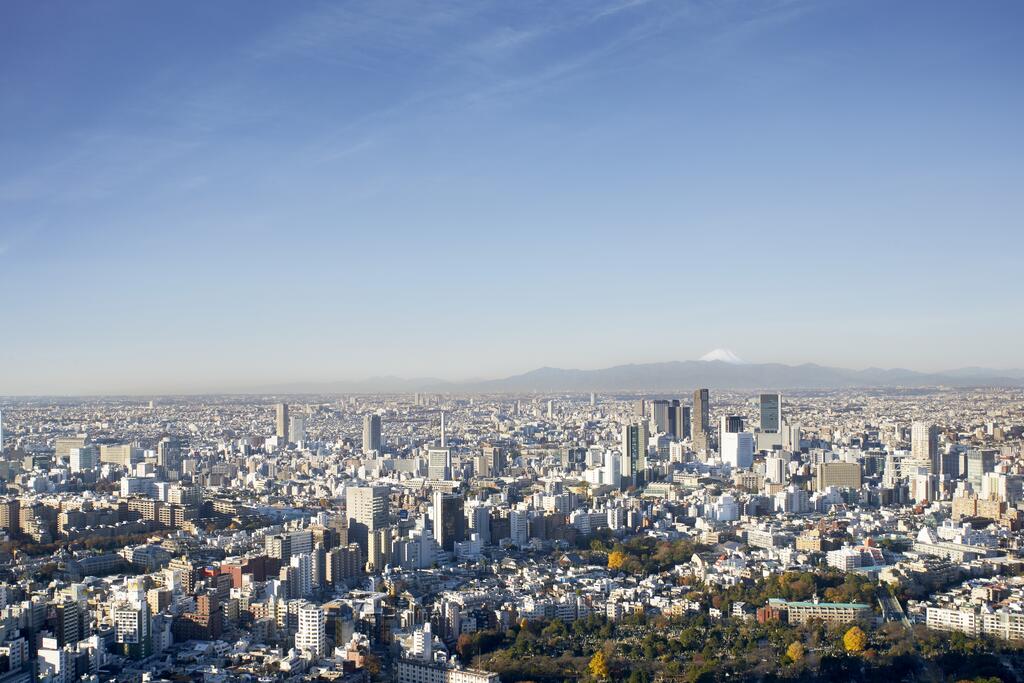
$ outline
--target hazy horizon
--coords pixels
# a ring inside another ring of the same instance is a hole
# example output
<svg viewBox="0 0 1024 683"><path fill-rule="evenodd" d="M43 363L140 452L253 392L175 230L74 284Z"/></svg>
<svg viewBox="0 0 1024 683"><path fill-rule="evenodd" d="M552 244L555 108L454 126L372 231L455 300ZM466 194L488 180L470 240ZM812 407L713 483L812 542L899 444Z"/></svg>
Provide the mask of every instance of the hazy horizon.
<svg viewBox="0 0 1024 683"><path fill-rule="evenodd" d="M704 362L704 358L688 359L670 359L640 363L629 362L597 367L588 367L539 365L508 374L487 376L482 374L444 377L433 375L404 376L387 373L369 373L359 376L337 377L287 377L261 380L255 377L247 383L218 383L186 382L166 385L148 384L144 381L134 384L52 392L12 392L0 395L15 398L21 397L132 396L212 395L221 394L293 394L316 393L317 388L331 393L330 385L362 385L370 393L401 393L414 390L433 391L430 387L419 389L408 388L374 389L373 385L386 387L386 379L401 382L438 382L452 385L454 391L466 386L471 393L476 383L501 381L545 369L589 372L634 365L641 366L673 363ZM808 364L841 370L862 371L874 368L884 370L906 370L931 374L971 369L992 370L991 374L978 375L984 378L1019 379L1024 368L991 368L980 366L967 366L929 370L891 366L847 367L807 363L786 364L768 360L752 362L742 358L737 362L709 359L713 362L742 367L778 364L794 367ZM781 388L792 389L796 387L752 386L747 389L777 390ZM625 387L619 390L627 393L641 390ZM295 387L309 387L310 391L291 389ZM583 390L558 390L578 393ZM723 390L734 391L741 390L731 387ZM606 392L612 390L605 388L598 391ZM1009 374L1000 376L1001 371Z"/></svg>
<svg viewBox="0 0 1024 683"><path fill-rule="evenodd" d="M245 2L142 4L118 2L11 4L0 23L0 141L0 395L134 393L373 377L501 378L544 366L587 369L698 358L713 348L729 348L748 362L811 363L844 368L897 367L933 372L969 366L1022 368L1020 255L1024 246L1024 91L1018 87L1024 14L1021 3L799 1L696 3L658 0L506 4L461 0L425 5L398 0L293 5Z"/></svg>

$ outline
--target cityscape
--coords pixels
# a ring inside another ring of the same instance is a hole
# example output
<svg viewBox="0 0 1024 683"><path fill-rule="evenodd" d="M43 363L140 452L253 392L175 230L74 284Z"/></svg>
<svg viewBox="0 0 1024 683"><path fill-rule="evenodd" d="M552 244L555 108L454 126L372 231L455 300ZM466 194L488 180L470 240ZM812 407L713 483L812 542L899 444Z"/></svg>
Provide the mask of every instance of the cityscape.
<svg viewBox="0 0 1024 683"><path fill-rule="evenodd" d="M0 5L0 683L1024 683L1024 344L1024 3L1012 0L431 0L214 0L38 0Z"/></svg>
<svg viewBox="0 0 1024 683"><path fill-rule="evenodd" d="M278 397L236 396L10 400L3 402L2 533L3 680L314 680L487 683L524 680L703 680L709 677L890 676L921 670L1016 677L1022 662L1013 643L1024 640L1024 559L1020 556L1024 481L1019 452L1024 435L1024 387L1000 389L839 390L791 393L695 390L683 398L589 393L540 396L430 394Z"/></svg>

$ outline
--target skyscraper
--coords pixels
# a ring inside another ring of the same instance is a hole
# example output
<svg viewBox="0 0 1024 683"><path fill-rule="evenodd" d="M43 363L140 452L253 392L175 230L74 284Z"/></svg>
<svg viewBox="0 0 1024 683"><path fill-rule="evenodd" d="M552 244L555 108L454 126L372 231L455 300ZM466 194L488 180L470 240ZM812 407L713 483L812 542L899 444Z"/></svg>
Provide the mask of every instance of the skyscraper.
<svg viewBox="0 0 1024 683"><path fill-rule="evenodd" d="M652 402L651 408L654 432L668 434L670 430L670 401L658 399Z"/></svg>
<svg viewBox="0 0 1024 683"><path fill-rule="evenodd" d="M768 433L779 433L782 424L781 409L781 395L778 393L762 393L760 396L760 426L761 432Z"/></svg>
<svg viewBox="0 0 1024 683"><path fill-rule="evenodd" d="M349 541L357 543L365 556L368 550L368 539L370 534L388 525L389 517L389 489L385 486L366 486L348 488L346 494L346 508L349 521Z"/></svg>
<svg viewBox="0 0 1024 683"><path fill-rule="evenodd" d="M723 415L720 419L720 434L729 433L738 433L744 431L744 420L742 416L736 415Z"/></svg>
<svg viewBox="0 0 1024 683"><path fill-rule="evenodd" d="M787 479L787 469L788 461L783 457L776 455L766 457L765 468L765 482L779 484L786 483Z"/></svg>
<svg viewBox="0 0 1024 683"><path fill-rule="evenodd" d="M300 443L305 441L306 435L305 423L306 418L302 415L291 415L289 422L289 439L295 443Z"/></svg>
<svg viewBox="0 0 1024 683"><path fill-rule="evenodd" d="M930 473L936 471L941 468L935 466L935 459L938 452L938 427L922 422L913 422L911 436L911 457L915 467L927 467Z"/></svg>
<svg viewBox="0 0 1024 683"><path fill-rule="evenodd" d="M621 474L624 485L630 484L638 486L643 483L647 464L646 458L649 438L648 426L646 421L642 421L636 424L623 426L622 434L621 455L622 459Z"/></svg>
<svg viewBox="0 0 1024 683"><path fill-rule="evenodd" d="M433 480L450 480L452 463L450 449L446 448L430 448L428 451L428 479Z"/></svg>
<svg viewBox="0 0 1024 683"><path fill-rule="evenodd" d="M682 439L689 438L692 436L691 427L691 407L680 405L678 408L677 426L678 432L675 438Z"/></svg>
<svg viewBox="0 0 1024 683"><path fill-rule="evenodd" d="M709 389L703 388L695 391L693 397L693 408L691 417L692 421L692 437L695 450L699 451L708 449L707 437L710 431L709 418Z"/></svg>
<svg viewBox="0 0 1024 683"><path fill-rule="evenodd" d="M976 494L980 495L984 474L995 471L996 454L995 450L972 448L967 452L967 480Z"/></svg>
<svg viewBox="0 0 1024 683"><path fill-rule="evenodd" d="M289 425L288 412L289 414L288 404L283 402L276 405L276 434L278 438L288 442L289 438Z"/></svg>
<svg viewBox="0 0 1024 683"><path fill-rule="evenodd" d="M720 446L722 462L731 466L736 469L749 469L753 463L753 435L748 432L739 432L731 431L722 433Z"/></svg>
<svg viewBox="0 0 1024 683"><path fill-rule="evenodd" d="M366 414L363 420L363 452L367 453L371 451L375 451L380 452L382 444L381 427L381 417L376 414Z"/></svg>
<svg viewBox="0 0 1024 683"><path fill-rule="evenodd" d="M441 549L446 552L454 552L454 543L465 540L466 519L464 512L464 503L461 495L445 493L441 491L435 491L433 497L433 506L431 514L433 525L434 537Z"/></svg>

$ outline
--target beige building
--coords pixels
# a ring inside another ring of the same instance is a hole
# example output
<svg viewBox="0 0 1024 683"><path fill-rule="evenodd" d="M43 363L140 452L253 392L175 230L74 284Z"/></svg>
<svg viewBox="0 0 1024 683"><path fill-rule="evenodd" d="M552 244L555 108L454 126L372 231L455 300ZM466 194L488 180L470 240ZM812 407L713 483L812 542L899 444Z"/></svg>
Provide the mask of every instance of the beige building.
<svg viewBox="0 0 1024 683"><path fill-rule="evenodd" d="M842 488L850 488L859 489L862 483L861 468L859 463L840 462L818 463L816 470L815 489L820 492L830 486Z"/></svg>

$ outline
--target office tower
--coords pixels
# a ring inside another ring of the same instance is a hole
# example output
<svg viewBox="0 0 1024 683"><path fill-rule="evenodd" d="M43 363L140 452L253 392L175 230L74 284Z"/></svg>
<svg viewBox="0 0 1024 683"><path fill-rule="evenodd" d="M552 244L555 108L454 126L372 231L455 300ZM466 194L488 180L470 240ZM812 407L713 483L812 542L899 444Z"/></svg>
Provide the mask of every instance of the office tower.
<svg viewBox="0 0 1024 683"><path fill-rule="evenodd" d="M547 411L546 409L548 419L554 419L554 400L547 400Z"/></svg>
<svg viewBox="0 0 1024 683"><path fill-rule="evenodd" d="M747 432L723 432L720 445L722 462L731 466L736 469L748 469L752 467L754 446L752 434Z"/></svg>
<svg viewBox="0 0 1024 683"><path fill-rule="evenodd" d="M794 452L801 452L802 442L802 427L798 422L797 424L789 425L783 428L783 440L782 445L784 449Z"/></svg>
<svg viewBox="0 0 1024 683"><path fill-rule="evenodd" d="M93 469L98 466L99 456L98 451L96 447L91 445L72 448L69 455L69 462L70 472L77 473Z"/></svg>
<svg viewBox="0 0 1024 683"><path fill-rule="evenodd" d="M177 471L180 469L181 457L180 445L177 439L168 436L161 439L157 446L157 466L172 470Z"/></svg>
<svg viewBox="0 0 1024 683"><path fill-rule="evenodd" d="M624 484L638 486L642 484L646 475L647 463L646 459L649 439L648 426L646 420L633 425L625 425L622 432L621 455L622 459L621 476Z"/></svg>
<svg viewBox="0 0 1024 683"><path fill-rule="evenodd" d="M612 451L606 451L604 454L604 459L602 467L601 480L601 484L613 486L616 488L621 488L622 480L621 478L622 456Z"/></svg>
<svg viewBox="0 0 1024 683"><path fill-rule="evenodd" d="M68 461L70 457L71 448L81 448L87 445L88 441L86 436L81 435L74 437L64 437L55 439L55 462L59 463Z"/></svg>
<svg viewBox="0 0 1024 683"><path fill-rule="evenodd" d="M720 434L729 433L738 433L744 431L744 420L742 416L734 415L727 416L721 416L720 421Z"/></svg>
<svg viewBox="0 0 1024 683"><path fill-rule="evenodd" d="M760 396L760 428L761 432L770 433L779 433L782 425L781 404L781 395L778 393L762 393Z"/></svg>
<svg viewBox="0 0 1024 683"><path fill-rule="evenodd" d="M128 470L134 463L139 462L143 459L143 453L142 449L130 444L121 444L117 445L100 445L100 462L116 464Z"/></svg>
<svg viewBox="0 0 1024 683"><path fill-rule="evenodd" d="M900 484L900 475L895 455L889 453L886 457L883 473L882 484L885 489L894 489Z"/></svg>
<svg viewBox="0 0 1024 683"><path fill-rule="evenodd" d="M433 506L431 514L433 525L434 537L441 549L446 552L453 552L455 543L465 540L466 521L464 511L464 504L462 496L458 494L450 494L435 490L433 497Z"/></svg>
<svg viewBox="0 0 1024 683"><path fill-rule="evenodd" d="M485 461L492 476L498 476L503 472L507 465L506 454L504 448L497 446L484 446L483 451Z"/></svg>
<svg viewBox="0 0 1024 683"><path fill-rule="evenodd" d="M306 602L298 607L298 627L295 637L295 649L303 653L307 653L315 659L322 657L326 651L326 619L324 611L317 605Z"/></svg>
<svg viewBox="0 0 1024 683"><path fill-rule="evenodd" d="M993 450L972 448L968 450L967 457L967 480L976 494L980 494L984 475L995 470L996 456L996 451Z"/></svg>
<svg viewBox="0 0 1024 683"><path fill-rule="evenodd" d="M368 551L369 535L378 530L387 526L389 521L389 489L384 486L349 487L346 492L346 508L349 521L349 537L350 541L358 544L365 556Z"/></svg>
<svg viewBox="0 0 1024 683"><path fill-rule="evenodd" d="M4 443L3 438L3 417L2 410L0 410L0 453L4 452L3 451L3 447Z"/></svg>
<svg viewBox="0 0 1024 683"><path fill-rule="evenodd" d="M433 480L451 480L452 462L450 449L446 448L432 448L428 450L428 479Z"/></svg>
<svg viewBox="0 0 1024 683"><path fill-rule="evenodd" d="M289 409L288 404L283 402L276 405L276 433L277 437L287 443L289 440L288 424L289 418Z"/></svg>
<svg viewBox="0 0 1024 683"><path fill-rule="evenodd" d="M934 460L938 450L938 427L922 422L913 422L911 436L911 458L915 466L928 468L930 473L936 469Z"/></svg>
<svg viewBox="0 0 1024 683"><path fill-rule="evenodd" d="M369 414L364 416L363 421L363 452L368 453L372 451L380 452L382 448L381 423L381 417L376 414Z"/></svg>
<svg viewBox="0 0 1024 683"><path fill-rule="evenodd" d="M526 510L514 509L510 511L509 519L510 525L510 536L512 544L521 548L526 546L529 541L529 516Z"/></svg>
<svg viewBox="0 0 1024 683"><path fill-rule="evenodd" d="M440 440L439 444L442 449L446 447L446 433L445 412L441 410L440 417Z"/></svg>
<svg viewBox="0 0 1024 683"><path fill-rule="evenodd" d="M691 424L691 407L680 405L678 408L678 416L677 420L678 430L677 439L684 439L692 437Z"/></svg>
<svg viewBox="0 0 1024 683"><path fill-rule="evenodd" d="M693 397L693 406L691 415L692 425L692 436L694 449L699 451L708 449L708 442L707 438L710 431L709 419L709 392L707 388L695 390Z"/></svg>
<svg viewBox="0 0 1024 683"><path fill-rule="evenodd" d="M306 437L306 418L302 415L292 415L289 420L289 439L295 443L301 443L305 441Z"/></svg>
<svg viewBox="0 0 1024 683"><path fill-rule="evenodd" d="M679 417L678 412L679 404L679 400L655 400L652 404L651 412L654 425L654 432L666 434L671 438L678 438L678 429Z"/></svg>
<svg viewBox="0 0 1024 683"><path fill-rule="evenodd" d="M668 425L667 434L671 439L680 440L684 438L689 427L689 408L682 406L679 400L674 399L669 402L668 411Z"/></svg>
<svg viewBox="0 0 1024 683"><path fill-rule="evenodd" d="M590 394L590 405L591 407L595 407L597 403L597 398L596 393L592 392Z"/></svg>
<svg viewBox="0 0 1024 683"><path fill-rule="evenodd" d="M951 448L946 450L937 452L934 460L936 467L934 471L941 479L951 480L959 478L961 473L960 466L960 452Z"/></svg>
<svg viewBox="0 0 1024 683"><path fill-rule="evenodd" d="M823 491L830 486L841 488L848 488L859 489L862 482L862 471L860 463L840 462L829 462L827 463L819 463L816 468L816 491Z"/></svg>
<svg viewBox="0 0 1024 683"><path fill-rule="evenodd" d="M780 484L786 483L787 479L787 470L788 464L787 459L775 455L766 457L765 476L765 482L769 483Z"/></svg>
<svg viewBox="0 0 1024 683"><path fill-rule="evenodd" d="M467 516L468 529L473 533L478 534L482 544L487 545L490 543L490 530L491 510L489 506L480 504L474 504L466 510Z"/></svg>

